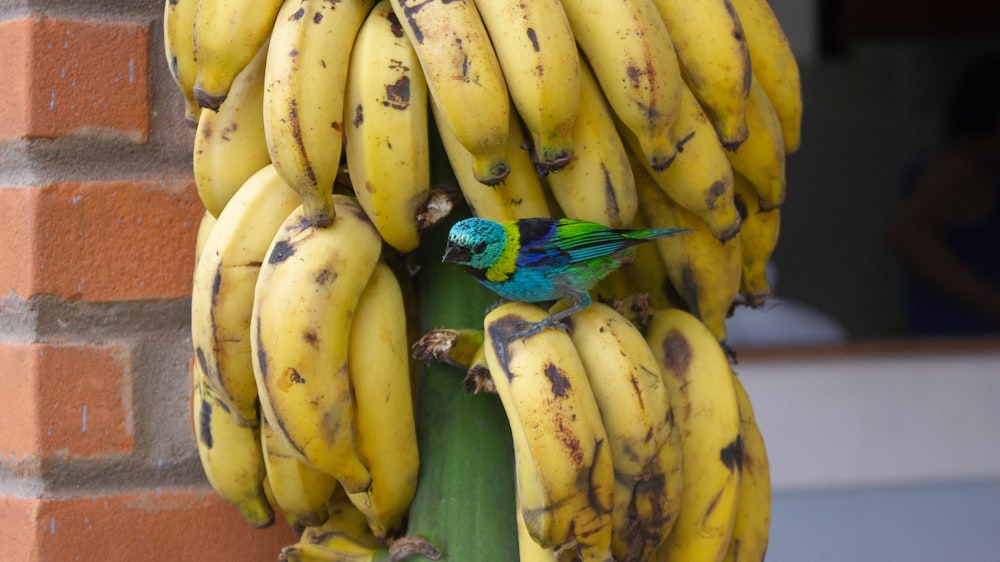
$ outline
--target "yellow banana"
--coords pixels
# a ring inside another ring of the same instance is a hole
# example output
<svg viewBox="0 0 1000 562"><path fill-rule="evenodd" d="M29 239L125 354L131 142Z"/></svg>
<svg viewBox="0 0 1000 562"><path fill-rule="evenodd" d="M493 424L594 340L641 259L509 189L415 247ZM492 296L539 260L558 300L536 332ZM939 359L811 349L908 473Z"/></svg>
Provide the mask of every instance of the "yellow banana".
<svg viewBox="0 0 1000 562"><path fill-rule="evenodd" d="M711 124L692 93L685 85L681 84L681 109L674 124L674 129L679 146L677 156L671 166L659 172L643 161L641 167L645 168L663 192L679 205L703 220L713 236L720 240L726 240L736 236L740 226L740 217L734 203L732 170L726 154ZM621 134L635 155L640 155L641 146L633 133L619 126ZM633 162L633 172L638 176L640 166Z"/></svg>
<svg viewBox="0 0 1000 562"><path fill-rule="evenodd" d="M244 183L220 216L209 234L194 273L191 308L192 341L197 359L216 391L225 395L250 426L257 426L257 388L252 368L250 322L257 276L271 241L287 215L299 204L295 195L270 166L266 166Z"/></svg>
<svg viewBox="0 0 1000 562"><path fill-rule="evenodd" d="M753 72L770 100L780 121L784 147L786 154L794 153L800 145L801 120L803 111L799 68L787 38L767 0L730 0L742 24L749 50Z"/></svg>
<svg viewBox="0 0 1000 562"><path fill-rule="evenodd" d="M672 126L680 109L682 80L673 44L652 0L563 0L562 4L578 43L619 120L636 136L646 163L656 170L668 169L678 150L674 144L680 140Z"/></svg>
<svg viewBox="0 0 1000 562"><path fill-rule="evenodd" d="M624 264L620 269L630 282L635 292L648 295L650 305L655 309L672 308L678 306L676 292L669 277L667 268L663 262L656 244L641 244L636 247L635 257L632 262ZM631 227L637 229L649 228L649 223L643 213L638 213Z"/></svg>
<svg viewBox="0 0 1000 562"><path fill-rule="evenodd" d="M673 414L675 410L672 402L669 429L659 450L635 486L632 503L635 511L635 518L643 530L642 541L647 547L652 547L652 551L642 550L639 557L624 558L623 562L630 559L638 561L655 560L659 548L672 531L677 522L684 491L684 474L683 445L680 427Z"/></svg>
<svg viewBox="0 0 1000 562"><path fill-rule="evenodd" d="M337 218L329 227L319 227L306 216L302 205L288 216L271 243L258 277L251 320L253 369L259 392L262 412L271 420L278 436L288 440L304 461L334 476L349 492L362 492L369 488L371 479L357 452L355 440L355 407L348 374L348 354L351 319L359 298L380 256L381 239L358 205L349 197L334 195Z"/></svg>
<svg viewBox="0 0 1000 562"><path fill-rule="evenodd" d="M642 209L650 226L656 228L687 228L695 231L679 237L656 240L656 247L666 268L671 283L686 304L688 309L703 322L720 341L726 340L726 319L739 291L741 271L740 240L738 236L725 241L719 241L707 230L703 221L674 202L660 190L656 186L645 170L637 170L636 177Z"/></svg>
<svg viewBox="0 0 1000 562"><path fill-rule="evenodd" d="M610 447L597 405L581 360L569 336L558 330L548 330L526 339L510 338L527 323L537 322L548 316L546 311L534 305L512 302L498 306L488 313L484 321L486 338L485 351L490 372L511 426L515 455L516 486L522 513L529 535L544 548L570 547L574 543L584 561L610 561L611 519L614 479Z"/></svg>
<svg viewBox="0 0 1000 562"><path fill-rule="evenodd" d="M728 0L654 0L673 42L685 81L711 119L722 145L731 150L739 146L747 136L748 130L744 114L750 89L751 66L746 40L740 22Z"/></svg>
<svg viewBox="0 0 1000 562"><path fill-rule="evenodd" d="M334 218L332 194L340 163L343 141L344 104L351 49L360 26L375 0L348 0L337 2L325 0L287 0L279 12L270 41L265 80L264 105L264 124L269 154L278 172L300 196L307 218L321 226L328 225Z"/></svg>
<svg viewBox="0 0 1000 562"><path fill-rule="evenodd" d="M416 490L419 463L411 384L406 321L402 291L394 273L387 265L380 263L375 268L360 298L351 322L348 371L356 406L355 441L359 457L371 475L371 488L366 492L348 493L350 500L367 516L371 530L380 539L397 536Z"/></svg>
<svg viewBox="0 0 1000 562"><path fill-rule="evenodd" d="M295 452L289 448L287 441L278 437L265 416L261 424L261 441L268 481L273 501L285 516L292 528L299 531L308 526L321 525L328 518L327 503L339 486L335 478L303 462Z"/></svg>
<svg viewBox="0 0 1000 562"><path fill-rule="evenodd" d="M677 521L658 553L660 561L720 561L724 555L730 541L739 492L743 454L738 403L726 354L712 333L695 317L678 309L656 311L647 329L647 340L660 365L681 433L683 456L683 493Z"/></svg>
<svg viewBox="0 0 1000 562"><path fill-rule="evenodd" d="M388 1L382 0L368 15L357 36L351 55L348 77L344 119L347 163L355 195L384 240L391 246L404 253L416 249L420 240L418 215L428 199L430 190L430 159L428 141L427 85L418 59Z"/></svg>
<svg viewBox="0 0 1000 562"><path fill-rule="evenodd" d="M476 0L476 4L494 46L513 104L530 134L534 162L543 175L563 167L570 161L574 148L572 132L580 103L579 58L574 36L559 0L536 0L529 2L518 0Z"/></svg>
<svg viewBox="0 0 1000 562"><path fill-rule="evenodd" d="M519 557L519 562L559 562L559 557L554 549L543 547L532 538L528 530L524 519L522 507L519 500L516 500L516 505L515 514L516 520Z"/></svg>
<svg viewBox="0 0 1000 562"><path fill-rule="evenodd" d="M195 437L202 466L210 484L220 495L236 507L251 526L260 528L272 525L274 518L273 510L267 500L263 487L265 469L259 437L259 428L254 424L249 424L225 398L214 391L207 382L198 362L193 360L191 367L192 371L192 417Z"/></svg>
<svg viewBox="0 0 1000 562"><path fill-rule="evenodd" d="M185 101L185 117L191 124L197 124L201 109L195 100L193 91L197 70L194 48L194 23L198 0L165 0L164 5L163 27L164 35L164 49L169 70Z"/></svg>
<svg viewBox="0 0 1000 562"><path fill-rule="evenodd" d="M630 508L633 504L637 486L649 475L650 468L673 429L674 423L670 400L655 357L639 330L612 308L599 302L570 316L571 337L582 361L607 434L615 476L611 546L616 560L649 560L665 537L662 526L647 528Z"/></svg>
<svg viewBox="0 0 1000 562"><path fill-rule="evenodd" d="M586 64L581 64L579 71L580 95L578 115L572 129L573 156L565 167L546 177L549 188L566 216L587 220L617 228L628 228L635 217L638 203L633 174L621 139L617 131L613 115L595 78Z"/></svg>
<svg viewBox="0 0 1000 562"><path fill-rule="evenodd" d="M194 44L196 64L196 79L193 91L194 98L201 107L216 111L227 97L236 76L248 65L255 55L267 42L282 0L199 0L194 19Z"/></svg>
<svg viewBox="0 0 1000 562"><path fill-rule="evenodd" d="M194 176L200 199L208 211L218 217L232 196L248 178L270 162L265 139L262 111L263 103L264 69L267 48L259 51L256 56L235 79L229 92L228 103L224 103L214 111L201 111L195 137L192 160Z"/></svg>
<svg viewBox="0 0 1000 562"><path fill-rule="evenodd" d="M742 272L739 292L744 304L754 307L760 307L771 294L771 287L766 274L766 266L777 243L780 229L780 207L765 211L760 209L756 191L746 178L737 173L735 177L735 193L737 205L742 209L743 220L739 235L742 266Z"/></svg>
<svg viewBox="0 0 1000 562"><path fill-rule="evenodd" d="M369 562L374 560L376 551L386 547L370 532L365 516L342 494L336 494L329 503L329 518L322 525L305 528L298 542L282 549L279 560L285 562Z"/></svg>
<svg viewBox="0 0 1000 562"><path fill-rule="evenodd" d="M736 150L727 152L727 157L734 171L746 177L757 191L760 209L767 210L777 208L783 204L785 196L785 156L780 123L774 110L759 82L753 79L746 114L749 134L746 140Z"/></svg>
<svg viewBox="0 0 1000 562"><path fill-rule="evenodd" d="M525 138L515 114L511 113L505 155L510 169L506 180L492 186L483 185L472 173L472 156L444 122L443 111L435 102L431 111L438 126L439 134L460 187L467 203L476 216L497 221L534 217L550 217L551 213L541 181L527 152L521 148Z"/></svg>
<svg viewBox="0 0 1000 562"><path fill-rule="evenodd" d="M419 58L427 80L430 93L439 111L438 120L440 129L448 129L471 156L472 176L480 183L494 185L504 180L510 171L507 153L510 112L509 94L499 62L474 2L439 0L392 0L392 6ZM466 173L455 168L456 174Z"/></svg>
<svg viewBox="0 0 1000 562"><path fill-rule="evenodd" d="M750 399L739 378L734 372L733 380L739 405L743 448L742 473L739 495L732 535L724 560L728 562L763 562L767 548L769 536L771 504L771 488L768 458L764 441L754 416Z"/></svg>
<svg viewBox="0 0 1000 562"><path fill-rule="evenodd" d="M200 258L210 233L216 222L216 218L206 210L203 215L196 235L195 254L195 267L200 259Z"/></svg>

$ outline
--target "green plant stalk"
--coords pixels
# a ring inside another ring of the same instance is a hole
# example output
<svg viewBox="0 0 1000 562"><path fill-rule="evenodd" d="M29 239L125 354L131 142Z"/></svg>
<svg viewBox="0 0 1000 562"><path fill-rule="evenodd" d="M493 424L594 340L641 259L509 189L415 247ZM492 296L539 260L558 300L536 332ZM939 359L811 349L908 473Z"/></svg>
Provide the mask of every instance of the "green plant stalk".
<svg viewBox="0 0 1000 562"><path fill-rule="evenodd" d="M423 364L419 379L416 413L417 433L420 450L420 473L417 491L410 510L407 536L422 536L442 553L441 560L456 562L476 560L518 560L516 521L513 448L509 425L499 399L493 394L466 395L462 387L463 371L445 364ZM460 203L451 214L424 234L417 255L420 268L417 278L422 333L437 327L482 329L486 309L497 301L497 297L457 266L441 263L448 231L454 222L469 215L469 209ZM435 184L457 184L431 119L431 175ZM405 560L429 560L417 554Z"/></svg>

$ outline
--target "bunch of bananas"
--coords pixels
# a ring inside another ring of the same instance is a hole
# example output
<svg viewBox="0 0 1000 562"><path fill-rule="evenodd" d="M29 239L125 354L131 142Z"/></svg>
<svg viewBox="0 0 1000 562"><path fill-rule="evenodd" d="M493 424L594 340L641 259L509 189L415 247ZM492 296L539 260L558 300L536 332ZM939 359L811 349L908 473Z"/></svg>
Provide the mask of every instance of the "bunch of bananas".
<svg viewBox="0 0 1000 562"><path fill-rule="evenodd" d="M444 454L418 445L422 406L432 409L435 398L418 393L423 372L409 354L429 305L420 295L435 283L430 264L441 256L427 241L454 206L491 220L566 216L620 228L684 228L694 231L639 247L635 258L595 287L596 304L570 317L571 333L551 330L509 344L505 335L548 312L521 302L465 312L475 326L436 342L424 335L416 354L426 363L432 356L468 371L464 390L498 395L509 426L517 506L511 518L522 560L761 560L767 543L770 496L766 453L726 345L726 319L736 305L761 306L771 294L764 268L778 240L787 155L798 148L802 109L798 69L787 39L766 0L263 0L166 0L164 18L166 60L185 101L185 116L196 128L192 160L197 189L206 211L199 234L192 297L192 418L201 458L211 485L257 527L272 524L276 509L303 537L281 555L288 560L372 560L391 546L392 557L448 555L449 545L413 533L420 480Z"/></svg>

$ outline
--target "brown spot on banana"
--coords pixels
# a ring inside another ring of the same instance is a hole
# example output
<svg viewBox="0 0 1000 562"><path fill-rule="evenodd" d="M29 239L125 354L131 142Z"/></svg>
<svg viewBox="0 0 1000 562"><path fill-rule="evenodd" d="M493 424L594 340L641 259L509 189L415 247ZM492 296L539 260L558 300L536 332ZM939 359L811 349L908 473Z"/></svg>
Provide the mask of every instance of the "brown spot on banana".
<svg viewBox="0 0 1000 562"><path fill-rule="evenodd" d="M402 110L409 108L410 102L410 81L409 77L404 75L398 79L395 83L385 85L386 99L381 103L385 106L391 107L395 109Z"/></svg>
<svg viewBox="0 0 1000 562"><path fill-rule="evenodd" d="M556 398L563 398L567 396L567 391L572 390L572 386L564 371L556 365L549 363L544 367L543 371L546 377L549 381L552 393Z"/></svg>
<svg viewBox="0 0 1000 562"><path fill-rule="evenodd" d="M412 32L415 41L422 44L424 41L424 36L423 32L415 18L416 14L425 6L436 0L425 0L419 3L412 3L405 0L398 0L398 4L402 11Z"/></svg>
<svg viewBox="0 0 1000 562"><path fill-rule="evenodd" d="M204 444L207 449L211 449L214 444L214 440L211 429L212 406L203 396L200 400L199 411L198 413L199 417L200 430L198 436L199 440Z"/></svg>
<svg viewBox="0 0 1000 562"><path fill-rule="evenodd" d="M500 363L499 367L509 382L515 377L510 371L510 360L508 342L512 334L516 333L519 329L522 320L516 316L512 315L506 315L497 319L487 328L490 338L490 343L493 347L498 360Z"/></svg>
<svg viewBox="0 0 1000 562"><path fill-rule="evenodd" d="M285 261L295 254L295 248L291 243L285 240L282 240L277 242L268 257L268 264L277 264Z"/></svg>
<svg viewBox="0 0 1000 562"><path fill-rule="evenodd" d="M621 220L620 208L617 200L617 196L610 173L610 172L602 162L601 169L604 180L604 188L607 212L609 221L612 225L619 224Z"/></svg>
<svg viewBox="0 0 1000 562"><path fill-rule="evenodd" d="M596 460L601 457L603 447L607 445L605 439L595 439L592 461L587 475L588 479L586 487L588 494L588 504L598 516L611 513L613 506L613 502L607 504L603 503L601 496L595 493L601 486L597 484L600 482L600 477L596 472L600 465ZM610 499L610 494L606 494L606 499ZM580 536L583 537L587 536L587 533Z"/></svg>
<svg viewBox="0 0 1000 562"><path fill-rule="evenodd" d="M737 472L742 471L744 455L742 437L738 435L736 438L720 451L720 461L732 472Z"/></svg>
<svg viewBox="0 0 1000 562"><path fill-rule="evenodd" d="M305 14L305 9L304 7L300 7L297 11L292 14L289 18L290 21L296 21L302 18Z"/></svg>
<svg viewBox="0 0 1000 562"><path fill-rule="evenodd" d="M289 367L283 372L276 385L279 390L287 392L293 385L305 383L306 381L296 369Z"/></svg>
<svg viewBox="0 0 1000 562"><path fill-rule="evenodd" d="M364 119L363 112L363 105L359 103L355 109L354 116L351 123L356 128L360 127L363 123Z"/></svg>
<svg viewBox="0 0 1000 562"><path fill-rule="evenodd" d="M303 340L311 346L315 348L319 348L319 339L317 333L313 330L308 330L303 333Z"/></svg>
<svg viewBox="0 0 1000 562"><path fill-rule="evenodd" d="M676 330L672 330L662 341L661 345L664 361L670 370L672 375L681 379L686 379L692 358L693 349L687 339L683 334Z"/></svg>
<svg viewBox="0 0 1000 562"><path fill-rule="evenodd" d="M540 52L540 47L535 30L532 28L528 28L526 31L527 36L532 45L533 50L536 52Z"/></svg>
<svg viewBox="0 0 1000 562"><path fill-rule="evenodd" d="M320 270L315 274L314 279L314 283L317 285L324 286L328 285L336 280L338 276L336 272L326 268Z"/></svg>
<svg viewBox="0 0 1000 562"><path fill-rule="evenodd" d="M390 31L394 36L398 38L402 38L405 33L403 28L397 17L394 12L390 12L386 17L390 24Z"/></svg>

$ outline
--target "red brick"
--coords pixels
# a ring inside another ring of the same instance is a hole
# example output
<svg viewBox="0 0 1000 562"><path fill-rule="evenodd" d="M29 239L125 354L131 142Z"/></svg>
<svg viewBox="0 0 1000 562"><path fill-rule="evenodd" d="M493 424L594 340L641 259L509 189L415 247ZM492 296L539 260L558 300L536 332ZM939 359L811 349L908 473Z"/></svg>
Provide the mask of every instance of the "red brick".
<svg viewBox="0 0 1000 562"><path fill-rule="evenodd" d="M4 413L5 423L0 424L0 452L9 461L20 462L37 458L90 459L129 454L133 451L134 433L131 424L131 381L126 347L115 345L96 347L74 345L28 344L2 344L0 348L0 363L4 368L0 377L6 391L0 395L0 412Z"/></svg>
<svg viewBox="0 0 1000 562"><path fill-rule="evenodd" d="M296 535L280 519L268 529L252 529L237 511L206 486L104 496L67 498L26 498L0 497L0 519L5 523L0 528L0 559L28 562L64 560L100 560L104 562L150 560L192 561L219 560L235 561L276 560L281 548L297 541Z"/></svg>
<svg viewBox="0 0 1000 562"><path fill-rule="evenodd" d="M64 299L98 302L184 297L190 294L195 237L203 211L193 180L179 185L165 185L156 181L136 182L115 181L110 182L59 183L41 186L0 188L0 237L7 241L6 249L0 256L0 295L12 290L24 298L39 294L54 294Z"/></svg>
<svg viewBox="0 0 1000 562"><path fill-rule="evenodd" d="M132 22L85 21L54 18L22 18L0 22L0 76L4 76L5 94L0 100L0 141L15 137L35 137L50 138L93 131L108 131L136 142L146 142L149 126L148 85L148 31L144 25Z"/></svg>

